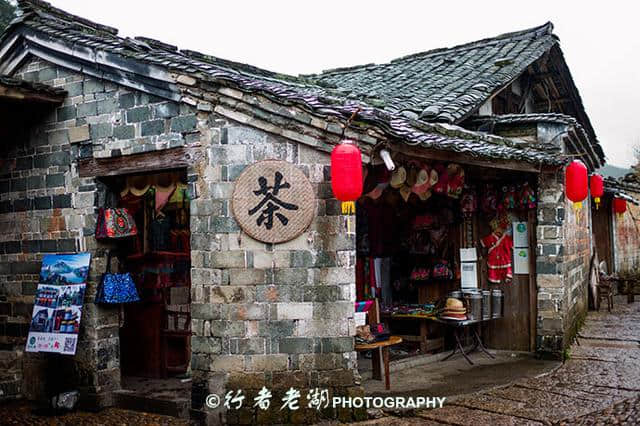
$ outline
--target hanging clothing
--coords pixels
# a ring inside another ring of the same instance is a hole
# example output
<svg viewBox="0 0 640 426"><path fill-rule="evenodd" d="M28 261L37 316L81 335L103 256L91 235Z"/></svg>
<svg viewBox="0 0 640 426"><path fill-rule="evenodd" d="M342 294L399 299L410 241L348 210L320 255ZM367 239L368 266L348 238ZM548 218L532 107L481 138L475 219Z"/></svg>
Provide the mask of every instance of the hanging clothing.
<svg viewBox="0 0 640 426"><path fill-rule="evenodd" d="M511 280L513 276L512 265L513 239L505 233L500 236L495 233L490 234L481 240L481 245L488 249L488 258L487 262L488 268L488 278L489 282L496 284Z"/></svg>
<svg viewBox="0 0 640 426"><path fill-rule="evenodd" d="M386 257L384 258L374 258L374 266L377 295L378 293L383 306L392 306L391 273L391 257Z"/></svg>
<svg viewBox="0 0 640 426"><path fill-rule="evenodd" d="M395 215L394 208L391 204L383 202L377 203L371 202L365 204L366 211L368 216L369 245L370 255L376 257L384 257L390 254L391 250L394 246Z"/></svg>

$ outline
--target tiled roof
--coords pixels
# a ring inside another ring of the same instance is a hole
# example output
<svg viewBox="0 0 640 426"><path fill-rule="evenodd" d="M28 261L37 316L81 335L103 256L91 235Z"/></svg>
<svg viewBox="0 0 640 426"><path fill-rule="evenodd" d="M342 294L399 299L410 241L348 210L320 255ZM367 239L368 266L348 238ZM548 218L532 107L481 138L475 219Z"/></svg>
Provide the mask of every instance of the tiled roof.
<svg viewBox="0 0 640 426"><path fill-rule="evenodd" d="M372 123L383 129L391 136L410 144L440 150L459 152L475 157L524 161L535 164L557 165L564 161L557 153L520 145L518 141L465 130L460 127L426 122L371 100L355 98L342 88L331 88L321 79L289 76L187 50L179 50L175 47L152 39L138 37L134 39L119 37L116 29L95 23L60 10L40 0L18 0L23 15L14 22L0 39L0 46L6 42L12 30L32 32L38 35L28 43L42 43L50 54L57 43L65 45L57 53L68 57L70 61L79 61L80 54L89 54L100 67L107 60L127 61L155 66L172 72L191 75L198 79L236 87L244 91L264 93L272 98L295 103L320 115L348 118L359 107L358 121ZM494 43L485 41L485 45L496 46L488 51L495 55L494 62L501 58L490 86L471 85L469 94L453 99L447 96L439 101L451 101L453 106L460 102L471 102L482 94L486 95L499 84L518 74L512 61L522 68L546 45L555 43L550 24L539 28L505 36ZM466 87L468 78L459 75L456 82L441 74L441 83L433 82L434 86L442 85L442 90L452 89L451 93L456 93L456 87ZM397 63L418 64L424 56L438 56L438 50L402 59ZM466 48L473 52L475 43L457 48L462 55ZM153 87L147 78L145 87ZM407 105L413 105L413 99L407 99ZM148 72L147 68L141 66L141 73ZM516 57L516 52L529 60ZM419 74L416 70L414 77L418 78ZM509 54L515 59L507 59ZM441 59L443 64L449 60ZM442 112L449 111L447 106Z"/></svg>
<svg viewBox="0 0 640 426"><path fill-rule="evenodd" d="M56 88L43 84L27 81L6 75L0 74L0 86L15 88L24 91L49 95L56 97L60 97L65 95L66 91L60 88Z"/></svg>
<svg viewBox="0 0 640 426"><path fill-rule="evenodd" d="M555 113L530 113L526 114L508 114L473 118L474 123L514 124L535 123L553 123L566 124L573 127L581 140L583 141L587 149L592 148L595 152L597 157L604 158L604 152L600 144L591 144L589 136L583 127L575 118L565 114Z"/></svg>
<svg viewBox="0 0 640 426"><path fill-rule="evenodd" d="M309 77L319 84L340 89L345 97L364 100L378 105L388 111L404 113L409 116L434 121L457 123L479 108L490 96L508 84L559 41L552 33L552 23L548 24L522 31L515 32L454 47L433 50L400 58L385 64L374 64L331 70Z"/></svg>

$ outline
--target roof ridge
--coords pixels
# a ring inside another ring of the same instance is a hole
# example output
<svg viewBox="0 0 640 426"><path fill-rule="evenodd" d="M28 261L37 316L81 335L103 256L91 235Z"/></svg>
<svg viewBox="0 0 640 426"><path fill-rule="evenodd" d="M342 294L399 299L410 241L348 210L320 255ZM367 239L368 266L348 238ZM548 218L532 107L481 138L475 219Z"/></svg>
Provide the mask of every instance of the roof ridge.
<svg viewBox="0 0 640 426"><path fill-rule="evenodd" d="M551 36L556 37L553 33L553 23L549 21L542 25L522 30L502 34L492 37L485 38L449 47L442 47L407 55L392 59L390 61L378 64L370 63L324 70L320 73L304 75L310 77L345 72L373 66L383 66L417 58L446 53L457 50L460 51L467 50L481 45L485 45L491 42L496 42L507 39L514 40L519 40L525 38L539 38L543 36Z"/></svg>
<svg viewBox="0 0 640 426"><path fill-rule="evenodd" d="M85 18L75 15L53 6L48 2L41 0L17 0L18 9L25 14L32 12L42 18L46 18L49 16L71 20L76 23L80 24L95 31L107 33L114 36L118 35L118 29L91 21Z"/></svg>

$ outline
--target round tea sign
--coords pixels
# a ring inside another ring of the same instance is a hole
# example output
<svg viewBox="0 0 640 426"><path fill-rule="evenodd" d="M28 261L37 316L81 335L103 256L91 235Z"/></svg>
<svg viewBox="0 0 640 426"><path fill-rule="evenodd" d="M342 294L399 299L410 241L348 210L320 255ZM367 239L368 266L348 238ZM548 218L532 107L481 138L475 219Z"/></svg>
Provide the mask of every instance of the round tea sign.
<svg viewBox="0 0 640 426"><path fill-rule="evenodd" d="M232 209L234 217L244 232L253 238L257 240L269 243L279 243L288 241L302 234L312 221L315 208L315 198L313 189L307 177L297 168L293 164L279 160L265 160L248 166L240 175L235 184L232 199Z"/></svg>

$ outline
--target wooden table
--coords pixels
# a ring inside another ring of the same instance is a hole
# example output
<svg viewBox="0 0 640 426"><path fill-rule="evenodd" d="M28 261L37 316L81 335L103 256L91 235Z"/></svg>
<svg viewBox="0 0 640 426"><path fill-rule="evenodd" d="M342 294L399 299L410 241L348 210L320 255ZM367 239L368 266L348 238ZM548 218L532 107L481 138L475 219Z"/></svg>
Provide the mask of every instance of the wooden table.
<svg viewBox="0 0 640 426"><path fill-rule="evenodd" d="M418 321L419 331L419 336L405 335L400 335L401 338L406 341L419 343L420 347L420 351L422 354L426 354L431 351L436 351L440 349L444 346L444 339L441 337L429 339L429 329L428 322L436 317L434 315L412 314L385 313L381 316L388 320L401 320Z"/></svg>
<svg viewBox="0 0 640 426"><path fill-rule="evenodd" d="M402 342L402 338L398 336L391 336L388 340L366 344L361 344L355 345L355 350L360 351L375 350L380 348L382 349L384 369L385 381L385 389L390 390L389 359L389 348L390 346L398 344Z"/></svg>

